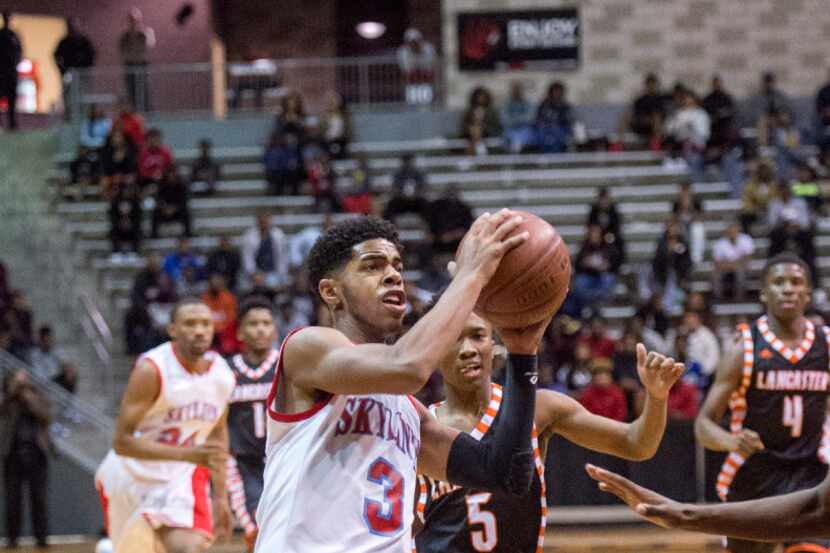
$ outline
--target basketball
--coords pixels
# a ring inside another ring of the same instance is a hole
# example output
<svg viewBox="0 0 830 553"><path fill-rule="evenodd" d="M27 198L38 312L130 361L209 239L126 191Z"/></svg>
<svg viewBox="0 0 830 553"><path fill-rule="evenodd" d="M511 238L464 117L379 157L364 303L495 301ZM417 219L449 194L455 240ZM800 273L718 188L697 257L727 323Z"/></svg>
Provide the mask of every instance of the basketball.
<svg viewBox="0 0 830 553"><path fill-rule="evenodd" d="M478 313L496 326L506 328L521 328L543 320L558 310L567 294L571 276L570 255L567 246L553 226L534 214L515 211L525 219L510 236L527 231L530 235L527 241L506 254L495 274L481 292L475 309Z"/></svg>

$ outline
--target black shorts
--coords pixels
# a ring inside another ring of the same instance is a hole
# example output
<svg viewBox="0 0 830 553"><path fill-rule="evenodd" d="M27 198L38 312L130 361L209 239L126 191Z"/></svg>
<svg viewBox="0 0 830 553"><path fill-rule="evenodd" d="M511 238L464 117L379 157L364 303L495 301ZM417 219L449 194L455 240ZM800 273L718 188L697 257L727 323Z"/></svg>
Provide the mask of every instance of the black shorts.
<svg viewBox="0 0 830 553"><path fill-rule="evenodd" d="M232 457L228 462L227 486L229 491L229 497L231 508L240 524L246 532L255 526L255 514L263 489L265 461L262 457L244 456L246 457Z"/></svg>
<svg viewBox="0 0 830 553"><path fill-rule="evenodd" d="M828 467L816 459L798 463L785 463L763 454L751 458L739 469L731 486L727 502L743 501L781 495L815 487L824 480ZM730 553L771 553L778 544L727 538L727 548ZM813 544L830 549L830 539L804 539L784 542L784 551L797 552L814 550L809 548L799 549L797 544Z"/></svg>

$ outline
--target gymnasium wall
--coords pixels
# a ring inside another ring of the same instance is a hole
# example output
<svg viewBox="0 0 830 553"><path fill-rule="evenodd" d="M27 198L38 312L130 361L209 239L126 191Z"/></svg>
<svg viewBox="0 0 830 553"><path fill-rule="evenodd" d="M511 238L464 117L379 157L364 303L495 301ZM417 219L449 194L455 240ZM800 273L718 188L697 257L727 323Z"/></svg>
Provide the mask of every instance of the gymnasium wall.
<svg viewBox="0 0 830 553"><path fill-rule="evenodd" d="M510 80L520 79L529 82L531 98L537 98L552 79L562 79L569 87L569 97L572 102L586 104L627 102L641 89L642 75L649 71L658 72L666 86L680 79L702 92L708 88L711 73L720 72L728 89L738 96L749 95L757 88L761 71L774 70L784 91L795 96L811 96L828 77L826 46L830 40L830 10L825 0L453 0L443 0L443 36L447 67L450 107L463 107L471 89L485 82L498 97L504 97ZM456 15L460 12L536 9L559 7L579 7L582 26L582 56L580 69L570 72L459 72L457 61Z"/></svg>

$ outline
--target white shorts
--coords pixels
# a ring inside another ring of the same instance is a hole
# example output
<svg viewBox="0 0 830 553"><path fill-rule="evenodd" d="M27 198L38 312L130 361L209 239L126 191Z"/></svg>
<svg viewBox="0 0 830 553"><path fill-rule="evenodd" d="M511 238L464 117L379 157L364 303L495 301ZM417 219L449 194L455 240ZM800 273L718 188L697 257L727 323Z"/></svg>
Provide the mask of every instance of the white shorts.
<svg viewBox="0 0 830 553"><path fill-rule="evenodd" d="M113 543L113 553L144 553L155 551L155 531L162 527L192 529L200 532L210 541L213 537L212 517L210 495L210 474L207 468L193 466L169 481L153 481L138 479L124 467L121 459L111 451L98 470L95 479L104 514L108 534Z"/></svg>

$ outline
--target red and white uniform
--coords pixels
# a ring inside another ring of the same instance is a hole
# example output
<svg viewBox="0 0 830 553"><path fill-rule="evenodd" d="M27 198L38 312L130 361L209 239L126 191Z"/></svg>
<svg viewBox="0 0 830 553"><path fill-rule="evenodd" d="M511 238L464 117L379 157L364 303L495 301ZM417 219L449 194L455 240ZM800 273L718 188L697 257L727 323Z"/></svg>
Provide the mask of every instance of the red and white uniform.
<svg viewBox="0 0 830 553"><path fill-rule="evenodd" d="M281 355L268 403L267 456L263 491L257 512L259 532L255 550L260 553L345 553L412 553L411 529L416 480L416 465L420 442L420 419L411 396L383 394L359 395L331 395L303 413L286 414L275 411L274 402L282 370Z"/></svg>
<svg viewBox="0 0 830 553"><path fill-rule="evenodd" d="M212 520L209 488L210 474L208 469L188 462L137 459L118 455L111 450L98 469L95 478L104 511L108 532L113 542L115 553L154 551L154 530L162 526L195 529L212 538ZM227 405L235 384L233 373L221 356L212 352L206 354L212 362L207 373L197 374L188 372L179 360L172 342L168 342L140 356L139 362L148 361L157 368L160 380L160 394L138 426L134 434L139 438L182 447L198 446L204 444Z"/></svg>

